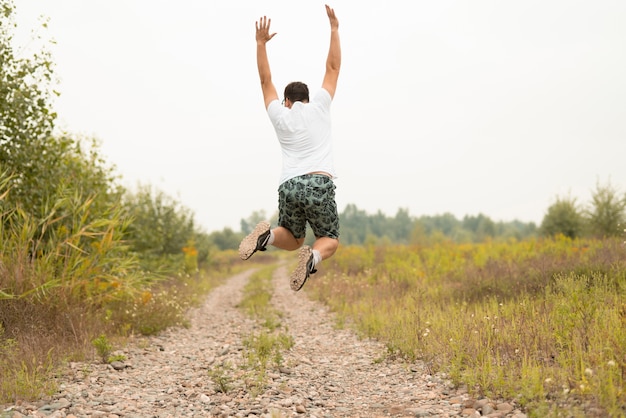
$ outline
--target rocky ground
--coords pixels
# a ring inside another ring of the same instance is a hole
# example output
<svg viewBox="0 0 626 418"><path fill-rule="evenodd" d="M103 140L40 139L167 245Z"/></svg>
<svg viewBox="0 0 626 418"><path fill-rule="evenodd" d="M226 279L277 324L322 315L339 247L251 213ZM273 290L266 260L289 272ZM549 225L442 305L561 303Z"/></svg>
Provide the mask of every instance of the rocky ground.
<svg viewBox="0 0 626 418"><path fill-rule="evenodd" d="M0 418L29 416L66 417L305 417L477 417L481 416L526 418L512 403L470 398L464 390L453 388L443 377L430 375L424 365L417 362L409 365L385 357L385 347L376 341L360 340L352 331L335 328L333 315L322 305L307 298L305 289L297 293L290 291L286 269L280 266L273 278L275 292L272 299L272 306L282 313L281 323L294 342L294 346L283 354L282 368L265 373L266 383L260 393L251 393L246 371L243 341L261 329L257 323L236 307L252 270L235 276L209 294L204 305L191 312L191 327L187 329L172 329L158 336L134 340L120 352L126 360L110 364L72 363L60 379L59 393L48 399L5 406L0 411ZM219 391L219 381L229 387L225 394Z"/></svg>

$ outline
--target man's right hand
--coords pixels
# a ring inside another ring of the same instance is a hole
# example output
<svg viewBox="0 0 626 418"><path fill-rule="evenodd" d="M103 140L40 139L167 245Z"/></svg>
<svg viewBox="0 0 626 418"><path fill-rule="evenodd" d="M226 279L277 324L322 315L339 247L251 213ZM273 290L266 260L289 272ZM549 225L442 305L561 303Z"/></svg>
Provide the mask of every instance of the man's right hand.
<svg viewBox="0 0 626 418"><path fill-rule="evenodd" d="M330 22L331 30L335 30L338 29L339 23L334 11L335 10L330 7L331 6L325 5L328 17Z"/></svg>
<svg viewBox="0 0 626 418"><path fill-rule="evenodd" d="M333 9L329 6L325 5L331 28L331 34L330 45L328 55L326 62L326 70L322 84L322 86L330 95L333 99L336 90L339 73L341 65L341 51L338 27L339 25L338 20Z"/></svg>
<svg viewBox="0 0 626 418"><path fill-rule="evenodd" d="M275 33L270 34L270 28L271 20L264 16L256 22L256 38L257 44L265 44L277 34Z"/></svg>

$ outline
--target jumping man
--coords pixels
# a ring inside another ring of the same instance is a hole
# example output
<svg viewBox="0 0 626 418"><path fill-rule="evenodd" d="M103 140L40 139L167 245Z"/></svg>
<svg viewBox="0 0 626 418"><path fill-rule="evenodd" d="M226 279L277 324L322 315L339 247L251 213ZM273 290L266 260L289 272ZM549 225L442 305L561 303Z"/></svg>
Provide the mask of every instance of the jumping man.
<svg viewBox="0 0 626 418"><path fill-rule="evenodd" d="M282 150L282 171L278 190L279 200L279 211L278 226L272 229L268 222L260 222L248 236L243 239L239 247L240 258L247 260L257 251L265 251L268 244L289 251L300 249L297 266L290 278L291 288L295 291L300 290L310 275L316 272L321 261L333 256L339 244L339 221L335 196L335 173L332 146L330 108L335 94L341 63L341 52L337 18L333 9L325 5L330 24L330 45L321 89L310 99L307 84L298 81L289 83L284 90L284 99L281 103L272 80L266 45L277 33L270 33L271 18L263 17L256 22L257 63L265 106ZM316 237L312 248L304 244L307 221Z"/></svg>

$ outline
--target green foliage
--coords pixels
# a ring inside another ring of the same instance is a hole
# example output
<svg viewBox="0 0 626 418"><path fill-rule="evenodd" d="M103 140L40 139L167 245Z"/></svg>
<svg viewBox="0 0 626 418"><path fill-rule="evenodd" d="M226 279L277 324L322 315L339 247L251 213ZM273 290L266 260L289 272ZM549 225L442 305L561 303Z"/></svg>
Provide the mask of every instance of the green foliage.
<svg viewBox="0 0 626 418"><path fill-rule="evenodd" d="M17 340L13 338L7 338L0 322L0 404L14 402L19 399L27 399L40 396L42 394L51 395L56 389L55 382L49 378L52 375L54 363L52 355L52 350L48 350L42 357L33 356L23 357L21 348Z"/></svg>
<svg viewBox="0 0 626 418"><path fill-rule="evenodd" d="M595 190L592 193L592 197L589 209L586 211L590 232L594 236L602 238L605 237L615 237L621 235L626 224L626 194L620 194L618 190L609 183L603 186L598 183Z"/></svg>
<svg viewBox="0 0 626 418"><path fill-rule="evenodd" d="M268 220L267 219L265 211L261 210L262 211L256 211L251 214L247 219L241 219L240 223L241 231L244 236L249 234L259 222Z"/></svg>
<svg viewBox="0 0 626 418"><path fill-rule="evenodd" d="M220 231L215 231L209 234L209 239L212 244L220 250L234 249L238 248L239 244L245 235L242 233L235 233L232 229L227 227Z"/></svg>
<svg viewBox="0 0 626 418"><path fill-rule="evenodd" d="M49 53L42 51L30 57L18 57L14 50L13 36L12 31L16 26L13 20L14 8L13 0L1 0L0 5L0 119L2 123L0 131L0 163L36 170L41 158L45 158L46 144L47 138L51 135L56 115L49 106L51 93L49 85L53 79L52 64ZM19 184L27 170L16 170L19 176L15 183Z"/></svg>
<svg viewBox="0 0 626 418"><path fill-rule="evenodd" d="M57 94L51 89L54 78L50 53L44 51L36 52L30 57L15 53L12 32L15 27L13 20L14 7L13 2L4 0L0 6L0 106L0 171L9 173L11 194L4 200L6 204L21 210L39 220L48 213L51 206L69 190L78 195L89 196L92 201L93 218L97 218L101 210L105 210L119 201L119 190L113 185L114 177L112 169L107 167L97 151L97 143L65 134L58 137L52 135L57 114L52 110L52 97Z"/></svg>
<svg viewBox="0 0 626 418"><path fill-rule="evenodd" d="M143 185L134 193L127 193L124 197L124 205L127 215L132 221L129 225L126 235L131 251L139 256L145 268L155 271L163 271L166 266L170 266L169 271L173 265L175 271L184 267L184 248L188 248L189 243L201 243L208 244L208 240L199 238L200 234L195 227L193 214L178 202L161 191L154 190L151 186ZM198 262L206 261L201 257L208 257L208 248L204 247L202 255L198 252Z"/></svg>
<svg viewBox="0 0 626 418"><path fill-rule="evenodd" d="M271 280L275 266L269 266L259 270L252 275L244 288L242 300L238 306L249 315L262 323L265 329L244 339L243 343L245 348L244 354L248 367L253 371L252 379L248 381L249 388L255 394L264 387L266 372L270 366L279 367L283 361L282 353L292 347L294 342L291 336L282 332L275 332L280 326L280 313L274 310L270 304L272 287Z"/></svg>
<svg viewBox="0 0 626 418"><path fill-rule="evenodd" d="M268 362L276 367L280 366L283 360L282 351L287 350L293 347L294 342L292 337L283 333L278 334L262 331L243 340L243 344L246 349L246 357L248 361L248 365L262 374L268 369Z"/></svg>
<svg viewBox="0 0 626 418"><path fill-rule="evenodd" d="M584 218L578 205L575 198L570 197L562 198L557 197L555 202L548 208L547 212L542 221L541 228L541 233L545 236L554 236L561 234L569 238L576 238L582 236L584 227Z"/></svg>
<svg viewBox="0 0 626 418"><path fill-rule="evenodd" d="M109 363L109 357L112 351L112 345L108 339L106 335L102 334L96 338L92 340L92 344L95 348L98 355L101 359L103 363Z"/></svg>
<svg viewBox="0 0 626 418"><path fill-rule="evenodd" d="M271 281L272 273L276 267L274 264L263 268L254 273L248 281L243 290L243 294L241 302L236 306L242 309L250 316L258 320L263 322L265 327L272 330L279 326L279 313L271 307L272 287Z"/></svg>
<svg viewBox="0 0 626 418"><path fill-rule="evenodd" d="M233 367L228 363L218 364L216 367L214 367L209 371L209 375L212 381L215 385L216 392L220 392L225 394L229 393L232 389L233 380L232 373Z"/></svg>
<svg viewBox="0 0 626 418"><path fill-rule="evenodd" d="M127 248L123 241L123 232L127 225L122 217L120 208L111 207L109 211L101 213L102 219L92 219L91 213L93 200L77 195L67 195L56 200L40 221L17 209L0 214L0 240L3 250L1 256L0 285L6 298L49 302L59 306L79 302L83 305L95 307L119 294L130 293L150 281L141 273L135 260L127 255Z"/></svg>
<svg viewBox="0 0 626 418"><path fill-rule="evenodd" d="M103 363L111 363L115 361L121 361L125 360L125 356L120 354L112 355L113 346L106 334L101 334L92 340L92 345L96 350L97 355L98 355Z"/></svg>
<svg viewBox="0 0 626 418"><path fill-rule="evenodd" d="M346 323L355 324L361 334L386 342L390 354L410 359L421 358L435 371L445 371L455 382L464 384L477 394L509 399L515 398L532 413L557 409L583 415L590 410L601 410L608 416L624 416L626 401L626 304L626 257L621 240L574 240L561 235L554 239L458 244L447 242L416 246L345 247L325 263L319 277L306 288L308 293L330 305Z"/></svg>

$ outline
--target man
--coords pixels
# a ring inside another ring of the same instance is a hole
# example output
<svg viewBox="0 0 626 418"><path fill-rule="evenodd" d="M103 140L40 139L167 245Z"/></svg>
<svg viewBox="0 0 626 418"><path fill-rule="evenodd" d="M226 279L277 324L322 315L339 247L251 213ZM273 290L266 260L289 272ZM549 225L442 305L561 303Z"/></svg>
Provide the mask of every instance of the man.
<svg viewBox="0 0 626 418"><path fill-rule="evenodd" d="M297 266L290 278L291 288L295 291L300 290L310 275L315 272L320 262L334 255L339 243L339 223L333 179L335 174L332 150L330 114L330 106L336 90L341 62L341 52L337 20L334 10L325 5L330 24L330 45L326 63L326 69L321 88L310 101L307 84L294 81L285 87L283 103L279 102L277 91L272 80L266 45L277 33L270 33L271 18L262 17L256 24L257 64L266 110L273 125L282 151L282 170L279 188L279 213L278 226L271 230L269 222L260 222L250 234L243 239L239 247L240 257L245 260L257 251L265 251L268 244L289 251L300 249ZM307 221L316 236L312 248L304 244Z"/></svg>

